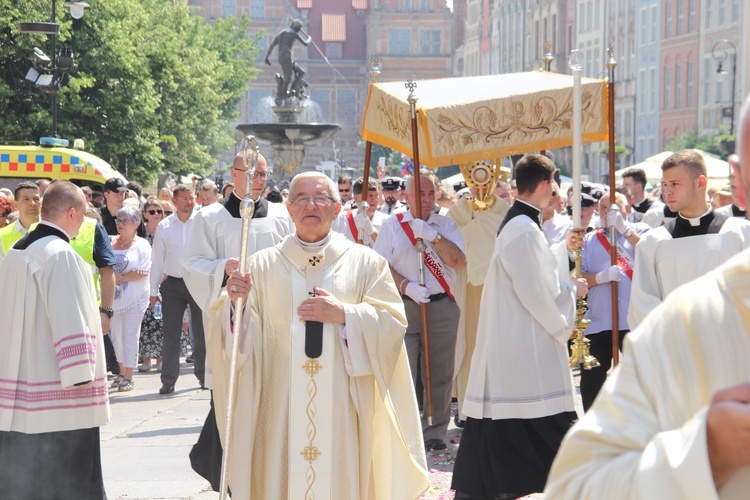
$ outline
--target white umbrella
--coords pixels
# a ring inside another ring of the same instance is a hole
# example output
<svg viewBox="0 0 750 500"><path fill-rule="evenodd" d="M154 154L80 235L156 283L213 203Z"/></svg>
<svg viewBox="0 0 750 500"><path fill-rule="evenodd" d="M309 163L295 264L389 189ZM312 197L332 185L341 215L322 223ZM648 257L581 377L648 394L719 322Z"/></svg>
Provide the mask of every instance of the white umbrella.
<svg viewBox="0 0 750 500"><path fill-rule="evenodd" d="M662 175L661 166L664 160L674 153L670 151L665 151L650 157L639 163L614 172L617 179L621 178L623 173L631 168L642 168L646 173L647 178L650 183L656 185L661 181ZM706 164L707 170L707 177L710 179L727 180L730 173L730 166L727 162L712 154L698 149L693 149L702 156Z"/></svg>

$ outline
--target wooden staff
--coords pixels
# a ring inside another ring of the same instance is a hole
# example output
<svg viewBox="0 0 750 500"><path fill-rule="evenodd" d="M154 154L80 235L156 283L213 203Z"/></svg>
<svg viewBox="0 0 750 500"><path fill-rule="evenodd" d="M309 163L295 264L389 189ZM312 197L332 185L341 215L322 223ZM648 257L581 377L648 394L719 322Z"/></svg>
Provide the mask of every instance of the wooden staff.
<svg viewBox="0 0 750 500"><path fill-rule="evenodd" d="M358 212L366 215L369 208L368 197L369 178L371 165L372 143L371 141L366 141L365 156L363 175L363 180L361 194L361 201L358 208ZM379 65L381 59L375 55L372 59L372 66L370 71L371 77L371 83L377 83L380 72ZM357 240L359 244L363 244L364 237L362 229L357 227Z"/></svg>
<svg viewBox="0 0 750 500"><path fill-rule="evenodd" d="M410 208L415 218L421 219L421 191L420 184L421 178L419 166L419 152L418 129L416 109L417 98L414 91L418 85L410 79L405 85L410 92L407 99L410 105L412 142L413 175L414 201L414 206ZM431 375L428 330L427 303L420 303L421 321L421 335L425 393L425 402L428 425L432 425L433 411L433 406L431 390ZM424 254L426 246L420 237L415 246L418 255L419 269L419 286L425 286L425 273Z"/></svg>
<svg viewBox="0 0 750 500"><path fill-rule="evenodd" d="M236 385L239 344L243 315L243 298L236 298L234 309L233 340L230 362L226 414L226 420L224 436L220 481L220 500L226 500L228 489L228 472L233 426L234 409L236 402L237 389ZM248 240L250 225L254 210L254 201L252 197L252 181L258 158L259 150L256 139L252 136L247 136L242 142L241 149L246 170L246 185L245 194L240 207L240 212L242 220L241 241L241 248L239 260L239 273L244 276L246 272L246 263L248 251Z"/></svg>
<svg viewBox="0 0 750 500"><path fill-rule="evenodd" d="M613 49L611 44L607 49L609 58L606 64L608 71L608 117L609 139L608 149L610 206L616 206L615 159L616 138L615 133L615 94L614 71L617 64L613 57ZM617 366L619 362L619 312L618 281L611 281L612 333L612 358L613 366ZM612 266L616 266L618 262L617 255L617 232L614 227L609 227L610 239L610 258Z"/></svg>

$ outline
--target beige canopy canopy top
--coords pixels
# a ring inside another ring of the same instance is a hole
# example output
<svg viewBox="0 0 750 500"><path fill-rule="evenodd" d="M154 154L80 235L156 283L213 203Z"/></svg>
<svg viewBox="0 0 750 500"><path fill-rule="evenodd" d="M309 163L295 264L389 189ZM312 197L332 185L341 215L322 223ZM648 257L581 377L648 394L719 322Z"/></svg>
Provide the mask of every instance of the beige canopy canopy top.
<svg viewBox="0 0 750 500"><path fill-rule="evenodd" d="M573 96L573 76L533 70L533 72L416 81L417 112L420 163L432 168L568 146L572 144ZM412 157L411 118L405 82L383 82L370 85L362 126L362 136L365 140L397 150ZM608 137L607 80L584 78L582 82L583 143L605 141Z"/></svg>

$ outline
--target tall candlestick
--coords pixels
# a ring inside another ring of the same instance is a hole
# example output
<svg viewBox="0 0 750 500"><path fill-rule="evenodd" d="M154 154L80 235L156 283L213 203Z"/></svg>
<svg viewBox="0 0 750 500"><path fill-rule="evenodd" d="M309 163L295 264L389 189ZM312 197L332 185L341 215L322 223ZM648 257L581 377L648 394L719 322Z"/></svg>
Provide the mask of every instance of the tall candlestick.
<svg viewBox="0 0 750 500"><path fill-rule="evenodd" d="M570 58L569 65L572 71L573 79L574 83L573 88L573 125L572 162L573 196L572 204L573 210L573 225L576 229L581 227L581 162L582 136L582 97L581 76L582 66L578 50L572 50Z"/></svg>

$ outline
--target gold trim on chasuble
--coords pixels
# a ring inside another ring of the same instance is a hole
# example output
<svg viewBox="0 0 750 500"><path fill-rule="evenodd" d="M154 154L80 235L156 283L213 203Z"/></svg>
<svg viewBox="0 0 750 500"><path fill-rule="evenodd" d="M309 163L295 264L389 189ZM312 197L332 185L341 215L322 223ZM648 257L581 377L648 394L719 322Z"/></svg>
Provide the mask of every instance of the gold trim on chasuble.
<svg viewBox="0 0 750 500"><path fill-rule="evenodd" d="M337 341L331 324L323 324L323 349L320 357L315 359L307 357L305 353L305 322L298 317L298 321L292 321L291 342L292 372L290 376L289 464L288 484L289 498L303 498L307 500L331 498L332 491L331 476L332 465L333 379L333 342ZM298 305L313 294L313 289L318 286L331 291L333 278L324 276L325 254L315 255L307 254L295 244L295 251L286 254L300 274L294 273L292 286L294 315Z"/></svg>

